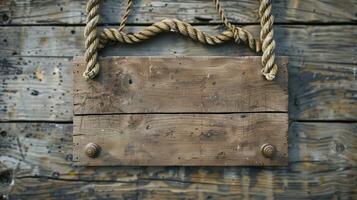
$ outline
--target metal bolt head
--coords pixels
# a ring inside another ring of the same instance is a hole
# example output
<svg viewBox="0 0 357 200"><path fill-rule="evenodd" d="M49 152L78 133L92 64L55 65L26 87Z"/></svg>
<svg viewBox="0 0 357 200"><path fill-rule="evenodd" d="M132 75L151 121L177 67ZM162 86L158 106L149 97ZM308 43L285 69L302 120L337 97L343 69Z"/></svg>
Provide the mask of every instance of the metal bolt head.
<svg viewBox="0 0 357 200"><path fill-rule="evenodd" d="M275 146L271 144L263 144L261 147L261 151L264 157L269 158L275 157L273 156L276 154L277 150Z"/></svg>
<svg viewBox="0 0 357 200"><path fill-rule="evenodd" d="M100 153L101 147L98 145L94 143L88 143L85 148L85 153L88 157L92 158L96 158Z"/></svg>

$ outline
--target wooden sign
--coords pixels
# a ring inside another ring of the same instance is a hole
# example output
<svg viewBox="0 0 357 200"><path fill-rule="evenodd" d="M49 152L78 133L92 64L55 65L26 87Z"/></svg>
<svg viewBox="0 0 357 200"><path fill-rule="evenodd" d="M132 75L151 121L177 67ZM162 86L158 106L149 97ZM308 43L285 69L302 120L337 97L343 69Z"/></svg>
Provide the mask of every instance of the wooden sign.
<svg viewBox="0 0 357 200"><path fill-rule="evenodd" d="M94 166L120 165L145 166L238 166L257 165L274 166L287 164L288 98L287 85L287 58L278 58L277 62L280 68L276 78L272 81L265 80L260 74L261 58L257 57L105 57L100 59L101 71L94 80L85 80L82 76L85 66L84 58L76 58L74 72L74 159L76 164Z"/></svg>

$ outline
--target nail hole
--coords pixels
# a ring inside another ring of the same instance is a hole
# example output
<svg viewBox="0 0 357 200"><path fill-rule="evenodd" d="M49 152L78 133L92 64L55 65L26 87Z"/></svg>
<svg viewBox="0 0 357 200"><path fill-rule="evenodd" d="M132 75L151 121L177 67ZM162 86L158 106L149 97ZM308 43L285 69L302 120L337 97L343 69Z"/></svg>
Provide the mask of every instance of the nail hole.
<svg viewBox="0 0 357 200"><path fill-rule="evenodd" d="M39 95L39 91L35 90L32 90L31 95L34 96L38 96Z"/></svg>
<svg viewBox="0 0 357 200"><path fill-rule="evenodd" d="M7 132L3 130L3 131L0 132L0 134L3 138L4 137L7 135Z"/></svg>
<svg viewBox="0 0 357 200"><path fill-rule="evenodd" d="M0 185L3 186L8 186L12 183L13 179L13 175L12 170L8 169L10 170L5 170L1 172L0 173Z"/></svg>
<svg viewBox="0 0 357 200"><path fill-rule="evenodd" d="M9 20L9 16L7 14L3 14L2 16L2 20L3 22L7 22Z"/></svg>

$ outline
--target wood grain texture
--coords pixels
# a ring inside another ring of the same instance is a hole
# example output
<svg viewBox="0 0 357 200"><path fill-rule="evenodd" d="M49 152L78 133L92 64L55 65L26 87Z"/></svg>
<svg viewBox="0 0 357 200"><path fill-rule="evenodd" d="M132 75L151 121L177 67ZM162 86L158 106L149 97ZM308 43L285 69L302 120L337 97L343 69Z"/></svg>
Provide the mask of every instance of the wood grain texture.
<svg viewBox="0 0 357 200"><path fill-rule="evenodd" d="M290 25L276 25L275 31L278 55L289 55L289 111L291 120L308 120L308 123L293 122L289 129L289 166L276 168L225 167L74 167L72 160L72 125L64 123L18 123L18 121L59 121L72 122L72 67L71 58L75 55L83 56L83 29L85 0L0 0L0 103L0 121L11 121L11 123L0 123L0 194L6 191L11 199L115 199L272 199L356 199L357 154L356 149L356 87L356 4L356 0L274 0L273 12L278 23L286 23ZM169 0L135 0L134 15L130 16L130 31L138 30L143 26L167 17L177 17L200 25L220 23L211 2L200 0L175 1ZM247 49L230 45L208 48L169 33L142 45L113 47L108 48L100 55L170 55L223 56L252 55ZM253 1L221 0L229 13L228 18L239 24L257 22L257 3ZM123 8L122 1L104 0L102 23L117 23ZM217 32L217 26L198 26L209 32ZM316 123L309 120L329 121L329 123ZM254 34L258 37L259 28L253 28ZM350 123L331 123L336 120ZM59 77L56 70L62 71Z"/></svg>
<svg viewBox="0 0 357 200"><path fill-rule="evenodd" d="M83 55L83 47L82 28L78 27L0 27L0 44L4 47L0 49L0 80L3 84L0 88L0 121L16 120L72 121L72 88L73 72L71 58L76 55ZM307 26L296 25L292 26L276 26L275 31L277 38L277 47L278 55L287 55L289 59L289 104L290 118L298 120L356 120L357 113L356 102L357 85L356 80L356 61L354 40L356 42L357 35L355 26ZM171 34L164 34L159 38L155 38L147 43L133 46L122 45L105 49L101 54L109 56L117 55L126 56L138 55L145 56L165 55L178 56L247 56L255 54L244 47L229 44L215 47L208 47ZM209 32L216 32L216 27L203 26L201 28ZM248 26L256 34L260 31L258 26ZM40 93L36 96L31 95L33 89ZM139 30L139 26L129 30Z"/></svg>
<svg viewBox="0 0 357 200"><path fill-rule="evenodd" d="M76 182L60 180L46 179L41 180L33 178L20 179L21 182L14 187L10 197L16 199L30 199L35 198L54 199L154 199L212 199L225 200L248 199L353 199L356 197L356 188L354 182L354 169L348 169L337 172L333 175L329 172L323 172L306 177L297 175L289 180L279 177L284 176L284 172L277 172L269 174L256 173L249 170L233 170L226 170L226 174L237 175L231 182L218 184L201 180L197 182L185 180L167 180L143 179L127 182ZM204 171L198 175L204 176L206 172Z"/></svg>
<svg viewBox="0 0 357 200"><path fill-rule="evenodd" d="M216 112L220 113L227 112L287 112L288 102L287 58L280 58L278 63L280 67L276 79L267 82L261 74L261 57L204 57L108 57L100 60L101 70L98 76L94 80L86 81L82 75L87 65L82 57L74 61L74 72L73 102L75 115L96 114L135 113L173 113Z"/></svg>
<svg viewBox="0 0 357 200"><path fill-rule="evenodd" d="M18 120L28 119L33 120L60 121L69 121L72 117L73 113L72 78L72 64L72 59L66 58L31 58L15 57L5 58L0 58L0 78L2 82L0 89L0 121L9 119Z"/></svg>
<svg viewBox="0 0 357 200"><path fill-rule="evenodd" d="M83 24L85 21L85 0L55 0L37 1L17 0L4 0L0 2L0 24ZM355 22L357 19L355 12L357 5L356 0L343 0L339 1L331 0L306 0L302 1L292 0L275 0L273 3L273 12L276 17L276 21L285 23L288 22L317 22L321 23L344 22ZM134 23L143 24L152 23L167 18L179 18L192 23L214 23L221 22L213 5L212 1L196 0L175 1L169 0L141 0L139 1L134 1L134 10L133 14L129 19L129 23ZM221 4L225 8L230 20L236 23L258 22L258 1L247 1L223 0ZM103 23L117 23L125 8L125 1L117 1L107 0L103 2L102 11Z"/></svg>
<svg viewBox="0 0 357 200"><path fill-rule="evenodd" d="M289 57L289 63L293 62L293 66L300 67L305 62L351 64L355 64L356 60L354 51L356 47L354 43L357 37L357 31L354 25L334 26L336 25L324 26L286 25L275 26L274 33L276 38L277 48L277 55ZM4 46L0 50L0 54L4 57L14 56L33 57L63 57L72 58L75 56L83 56L84 50L83 27L42 26L16 27L0 27L0 44ZM173 33L164 33L157 37L143 43L132 45L127 44L113 45L107 47L101 52L100 56L206 56L256 56L257 54L253 52L243 44L237 45L231 42L221 45L214 46L204 45ZM195 26L208 33L214 34L223 30L222 26ZM257 39L259 38L260 26L255 25L243 26L251 31ZM142 30L142 26L135 26L128 29L129 32L136 32Z"/></svg>
<svg viewBox="0 0 357 200"><path fill-rule="evenodd" d="M274 81L266 81L260 73L261 67L261 57L108 57L101 59L102 70L96 79L87 81L81 76L86 66L83 58L79 58L75 61L74 76L74 157L77 165L100 166L248 166L264 165L268 166L287 165L287 135L288 121L287 108L288 104L287 85L287 59L281 58L279 63L281 67L279 73ZM102 147L99 156L94 159L87 157L85 153L86 145L92 142ZM274 145L277 149L276 155L270 159L262 156L261 147L267 143ZM247 113L242 115L207 114L208 113ZM143 113L179 113L181 114L145 114ZM114 114L132 113L129 115L114 115ZM190 115L181 113L201 113ZM266 112L280 112L279 114Z"/></svg>
<svg viewBox="0 0 357 200"><path fill-rule="evenodd" d="M287 142L288 118L286 113L249 113L245 114L151 114L129 115L103 115L75 116L73 137L74 149L74 160L78 165L93 166L197 166L283 166L287 164ZM88 143L95 143L101 147L100 155L95 159L87 157L84 150ZM261 146L267 143L274 145L278 151L273 158L265 158L261 152Z"/></svg>
<svg viewBox="0 0 357 200"><path fill-rule="evenodd" d="M145 199L172 198L182 197L183 199L210 197L215 199L240 198L312 199L328 199L332 198L351 199L356 195L356 179L357 149L357 123L303 123L293 122L289 129L289 166L285 167L270 168L232 167L94 167L77 167L73 165L72 142L72 124L40 123L1 123L0 138L0 171L11 169L14 177L14 184L9 185L9 196L13 199L36 199L40 198L55 199L98 197L108 198L121 197Z"/></svg>

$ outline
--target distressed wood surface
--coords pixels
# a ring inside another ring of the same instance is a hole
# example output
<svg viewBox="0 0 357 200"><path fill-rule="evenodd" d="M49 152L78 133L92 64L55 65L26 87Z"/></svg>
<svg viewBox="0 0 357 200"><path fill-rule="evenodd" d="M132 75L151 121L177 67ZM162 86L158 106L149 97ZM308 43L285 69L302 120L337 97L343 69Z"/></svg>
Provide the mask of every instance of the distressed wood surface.
<svg viewBox="0 0 357 200"><path fill-rule="evenodd" d="M351 64L356 64L357 60L355 56L356 46L354 42L357 37L357 31L354 25L335 26L337 25L319 26L293 25L277 25L274 30L277 46L277 56L289 56L289 63L293 60L293 66L300 66L305 62ZM35 57L61 57L72 58L75 56L83 56L84 50L83 27L53 26L39 26L19 27L8 26L4 27L0 27L0 44L4 47L0 49L0 54L5 58L10 56ZM113 46L109 46L102 51L100 55L105 56L179 56L252 56L257 54L248 49L246 45L242 44L237 45L232 42L215 46L205 45L191 40L175 33L164 33L145 42L133 45L123 44ZM205 25L196 27L208 33L214 34L223 30L221 26L210 26ZM260 26L254 25L245 26L257 38L259 38ZM136 32L142 30L142 25L128 28L128 32Z"/></svg>
<svg viewBox="0 0 357 200"><path fill-rule="evenodd" d="M328 199L332 198L349 199L356 195L357 129L357 123L303 123L293 122L289 130L289 166L273 168L227 167L96 167L77 167L73 165L72 142L72 124L40 123L1 123L0 158L1 163L0 171L4 172L9 168L14 179L14 184L9 184L7 188L10 192L11 199L20 199L39 198L50 199L83 198L93 196L98 197L117 197L124 196L137 198L177 198L179 193L181 198L188 199L202 196L211 196L215 198L236 198L240 197L259 198L297 199L312 198Z"/></svg>
<svg viewBox="0 0 357 200"><path fill-rule="evenodd" d="M85 0L54 0L38 1L16 0L2 0L0 3L0 24L83 24L85 21ZM292 0L275 0L273 3L273 12L278 23L305 22L318 22L322 23L343 22L356 22L357 18L355 14L357 7L357 2L354 0L343 0L339 1L331 0L306 0L302 1ZM187 0L183 1L177 0L134 0L134 16L129 17L129 23L152 23L167 18L177 18L185 20L192 23L214 23L221 22L211 0ZM222 0L221 3L225 9L230 20L237 23L247 23L258 22L258 1L254 0L234 1L236 0ZM120 17L125 6L125 1L103 0L102 13L103 19L103 23L118 23Z"/></svg>
<svg viewBox="0 0 357 200"><path fill-rule="evenodd" d="M158 114L122 115L104 115L74 116L74 123L73 139L74 147L74 160L78 165L99 166L213 166L283 166L287 164L287 143L288 117L286 113L248 113L246 114ZM101 147L100 155L94 159L87 157L85 153L85 148L88 143L95 143ZM274 145L278 151L273 158L265 158L261 152L261 146L267 143Z"/></svg>
<svg viewBox="0 0 357 200"><path fill-rule="evenodd" d="M220 166L287 165L287 153L286 136L288 124L287 109L288 105L287 84L287 59L282 58L279 63L280 70L275 81L266 81L261 75L261 57L108 57L100 60L101 72L95 80L84 80L82 74L86 66L83 58L77 58L74 65L74 140L74 158L78 165L101 166L127 165L134 166ZM88 158L84 150L88 143L94 143L102 147L100 155L97 159ZM267 143L273 144L278 150L276 155L271 159L264 158L261 152L261 146ZM248 113L227 115L223 114L206 114L211 113ZM143 113L179 113L181 114L152 114L146 115ZM194 115L181 113L203 113ZM266 112L286 112L284 113L268 113ZM113 115L129 113L131 115Z"/></svg>
<svg viewBox="0 0 357 200"><path fill-rule="evenodd" d="M74 72L73 102L75 115L96 114L139 113L171 113L214 112L218 113L229 112L287 112L288 107L287 76L287 58L282 58L277 62L280 67L276 79L267 82L260 73L261 69L261 57L203 57L108 57L100 60L101 70L96 80L86 81L82 75L87 65L83 58L77 58L74 62Z"/></svg>
<svg viewBox="0 0 357 200"><path fill-rule="evenodd" d="M309 121L305 123L293 122L289 129L289 167L269 168L233 167L79 167L73 166L72 131L72 117L72 56L83 56L83 44L84 0L0 0L0 121L10 121L10 123L0 123L0 195L8 194L11 199L115 199L262 199L357 199L356 182L356 115L356 62L356 0L303 0L275 0L273 11L277 22L288 24L275 26L278 55L289 55L289 120ZM134 16L129 17L130 32L166 17L177 17L194 23L207 32L217 32L217 28L211 24L221 23L210 1L135 0ZM187 40L172 34L166 34L140 45L107 48L101 55L137 55L222 56L253 55L250 51L241 46L227 45L211 48ZM229 13L228 18L239 24L257 23L257 2L224 0L223 4ZM120 1L104 0L102 24L117 24L123 9ZM248 26L254 33L258 37L258 26ZM63 121L67 123L47 123ZM38 120L42 123L31 123Z"/></svg>
<svg viewBox="0 0 357 200"><path fill-rule="evenodd" d="M0 121L17 120L72 121L72 65L71 58L76 55L83 55L83 40L81 33L83 29L78 27L0 27L0 43L4 46L0 50L0 79L3 84L0 88ZM291 119L302 120L356 120L357 113L356 104L357 83L356 78L356 54L357 48L354 42L357 38L356 26L345 26L276 26L278 55L287 55L289 59L289 111ZM244 47L230 44L214 47L209 47L178 37L174 34L165 34L144 44L132 46L124 45L106 48L101 55L121 55L125 56L138 55L152 56L159 55L219 56L256 55ZM216 31L215 27L202 26L205 31L212 32ZM259 28L255 26L249 26L255 33L259 33ZM137 26L134 30L141 29Z"/></svg>
<svg viewBox="0 0 357 200"><path fill-rule="evenodd" d="M0 88L0 121L5 120L22 120L26 119L30 120L69 121L72 119L73 111L73 100L72 91L73 81L72 70L72 59L68 58L44 58L2 57L0 60L0 77L2 84Z"/></svg>
<svg viewBox="0 0 357 200"><path fill-rule="evenodd" d="M337 172L333 175L329 172L324 171L319 173L313 173L307 177L297 175L289 180L279 177L285 175L284 171L267 174L256 173L255 171L242 169L237 171L235 169L224 172L230 176L235 176L231 183L222 183L216 184L202 179L197 182L184 180L163 180L147 179L125 182L75 182L59 180L36 179L34 178L21 179L21 182L14 189L14 193L10 196L15 199L43 198L44 199L214 199L225 200L248 199L351 199L355 198L356 189L354 184L355 172L351 169ZM203 172L198 172L201 177L207 173L204 169Z"/></svg>

